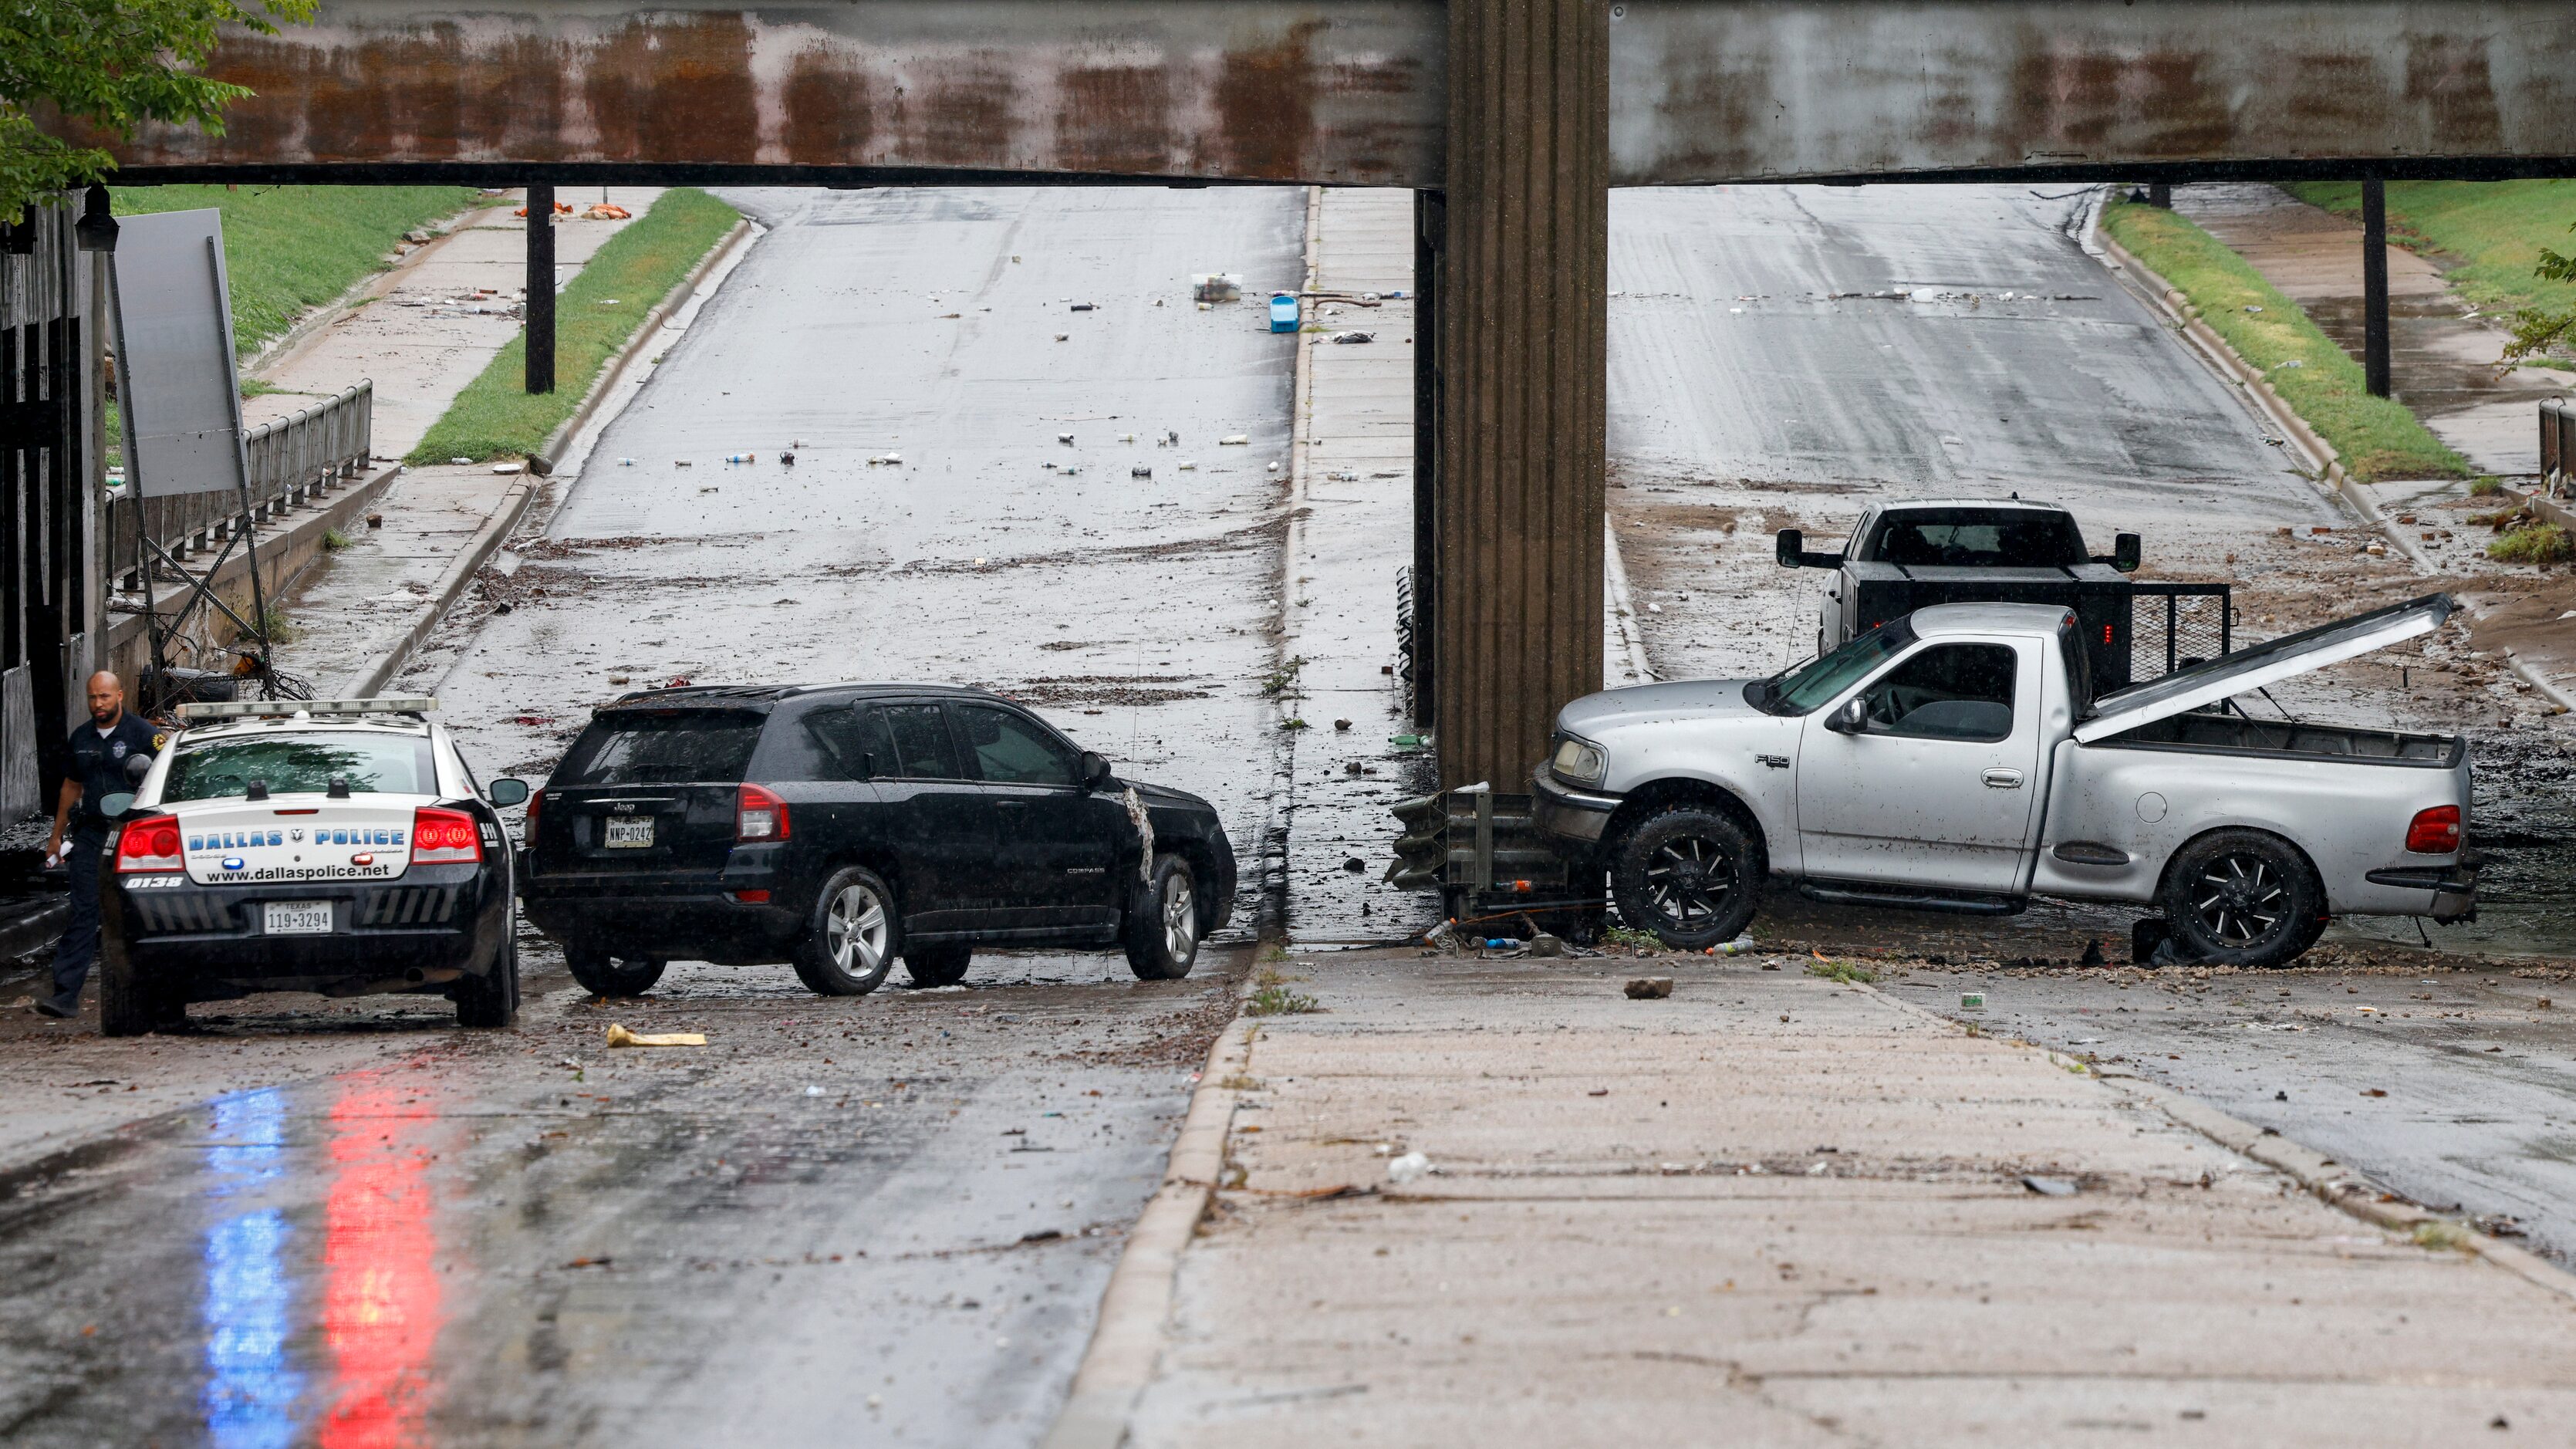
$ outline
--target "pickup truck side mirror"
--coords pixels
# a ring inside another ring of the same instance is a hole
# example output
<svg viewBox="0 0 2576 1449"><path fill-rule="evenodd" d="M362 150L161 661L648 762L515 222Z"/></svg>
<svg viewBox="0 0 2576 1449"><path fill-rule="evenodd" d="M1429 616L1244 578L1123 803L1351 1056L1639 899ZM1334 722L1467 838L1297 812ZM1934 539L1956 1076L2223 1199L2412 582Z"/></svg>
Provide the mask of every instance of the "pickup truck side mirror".
<svg viewBox="0 0 2576 1449"><path fill-rule="evenodd" d="M1803 531L1796 529L1783 529L1776 536L1776 556L1779 566L1786 568L1810 567L1817 568L1839 568L1844 560L1841 552L1827 554L1803 550Z"/></svg>
<svg viewBox="0 0 2576 1449"><path fill-rule="evenodd" d="M1835 710L1825 721L1825 727L1830 731L1842 734L1857 734L1865 732L1867 723L1867 703L1864 697L1856 695Z"/></svg>
<svg viewBox="0 0 2576 1449"><path fill-rule="evenodd" d="M2133 533L2120 533L2115 535L2113 566L2117 571L2125 573L2134 572L2140 568L2142 559L2141 535Z"/></svg>
<svg viewBox="0 0 2576 1449"><path fill-rule="evenodd" d="M524 780L510 777L497 777L486 783L485 798L496 807L506 808L522 804L527 800L530 794L530 788Z"/></svg>
<svg viewBox="0 0 2576 1449"><path fill-rule="evenodd" d="M1080 757L1079 763L1083 786L1087 789L1099 789L1108 784L1113 777L1111 767L1104 757L1095 752L1084 751Z"/></svg>

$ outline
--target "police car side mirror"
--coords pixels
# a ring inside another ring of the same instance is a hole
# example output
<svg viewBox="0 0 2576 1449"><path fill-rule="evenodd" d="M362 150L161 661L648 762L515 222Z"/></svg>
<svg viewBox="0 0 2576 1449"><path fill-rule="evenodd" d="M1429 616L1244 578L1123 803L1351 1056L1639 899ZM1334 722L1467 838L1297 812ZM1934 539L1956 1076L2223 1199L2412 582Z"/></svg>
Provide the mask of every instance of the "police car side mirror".
<svg viewBox="0 0 2576 1449"><path fill-rule="evenodd" d="M485 797L493 806L505 808L521 805L530 797L530 787L524 780L508 777L494 778L485 785Z"/></svg>
<svg viewBox="0 0 2576 1449"><path fill-rule="evenodd" d="M117 792L105 796L100 803L100 813L105 817L111 819L119 818L130 810L134 802L134 794L127 792Z"/></svg>
<svg viewBox="0 0 2576 1449"><path fill-rule="evenodd" d="M148 774L153 762L153 756L137 753L128 756L123 767L126 778L133 783L140 784Z"/></svg>

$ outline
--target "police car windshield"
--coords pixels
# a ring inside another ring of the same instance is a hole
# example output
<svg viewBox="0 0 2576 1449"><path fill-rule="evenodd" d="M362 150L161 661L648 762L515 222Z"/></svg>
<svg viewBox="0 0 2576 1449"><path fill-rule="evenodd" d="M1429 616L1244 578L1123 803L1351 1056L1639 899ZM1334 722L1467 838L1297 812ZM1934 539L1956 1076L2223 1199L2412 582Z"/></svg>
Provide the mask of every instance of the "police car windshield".
<svg viewBox="0 0 2576 1449"><path fill-rule="evenodd" d="M264 781L268 794L326 793L335 780L344 780L350 793L438 794L430 746L427 737L354 731L321 735L261 735L209 741L192 746L183 743L172 762L162 795L163 803L245 796L252 781Z"/></svg>

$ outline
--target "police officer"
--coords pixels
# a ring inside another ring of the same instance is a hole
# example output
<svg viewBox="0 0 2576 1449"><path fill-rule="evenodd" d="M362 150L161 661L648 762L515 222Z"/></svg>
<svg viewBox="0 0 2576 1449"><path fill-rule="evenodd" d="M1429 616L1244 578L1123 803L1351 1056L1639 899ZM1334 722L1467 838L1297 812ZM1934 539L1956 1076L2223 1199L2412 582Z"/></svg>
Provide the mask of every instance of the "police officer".
<svg viewBox="0 0 2576 1449"><path fill-rule="evenodd" d="M126 710L123 684L115 674L101 670L86 682L91 723L73 728L68 746L72 766L63 784L47 853L48 865L61 861L69 872L71 919L57 947L53 970L54 996L35 1003L34 1011L51 1018L69 1018L78 1014L80 994L98 948L101 925L99 866L111 824L99 808L108 795L132 790L128 760L153 756L165 741L148 722Z"/></svg>

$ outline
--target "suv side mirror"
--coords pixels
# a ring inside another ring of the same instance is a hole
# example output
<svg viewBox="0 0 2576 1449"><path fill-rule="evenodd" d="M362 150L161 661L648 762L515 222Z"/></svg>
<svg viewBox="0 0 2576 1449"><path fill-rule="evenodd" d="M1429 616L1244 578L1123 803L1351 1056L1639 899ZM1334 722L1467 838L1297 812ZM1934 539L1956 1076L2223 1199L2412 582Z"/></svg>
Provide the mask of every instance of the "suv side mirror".
<svg viewBox="0 0 2576 1449"><path fill-rule="evenodd" d="M100 814L111 820L120 818L131 809L134 802L134 794L127 792L117 792L106 795L100 802Z"/></svg>
<svg viewBox="0 0 2576 1449"><path fill-rule="evenodd" d="M2140 535L2133 533L2120 533L2115 535L2113 566L2117 571L2125 573L2134 572L2140 568L2142 559L2142 547Z"/></svg>
<svg viewBox="0 0 2576 1449"><path fill-rule="evenodd" d="M1855 695L1832 713L1825 722L1825 727L1830 731L1842 734L1857 734L1865 732L1867 723L1867 704L1864 697Z"/></svg>
<svg viewBox="0 0 2576 1449"><path fill-rule="evenodd" d="M1098 789L1108 784L1114 776L1109 762L1096 752L1084 751L1079 760L1083 786L1087 789Z"/></svg>
<svg viewBox="0 0 2576 1449"><path fill-rule="evenodd" d="M490 780L485 787L485 798L496 807L508 808L522 804L530 797L530 787L524 780L510 777L501 777Z"/></svg>

